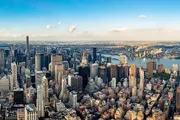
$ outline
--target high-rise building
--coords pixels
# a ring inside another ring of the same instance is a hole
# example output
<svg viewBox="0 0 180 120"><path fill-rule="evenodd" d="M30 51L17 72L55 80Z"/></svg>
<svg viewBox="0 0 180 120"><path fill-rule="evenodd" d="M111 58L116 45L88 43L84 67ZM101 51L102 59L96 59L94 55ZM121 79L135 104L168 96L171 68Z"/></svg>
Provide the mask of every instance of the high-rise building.
<svg viewBox="0 0 180 120"><path fill-rule="evenodd" d="M42 78L42 81L43 93L44 91L43 96L44 103L46 106L49 102L49 98L48 89L48 80L45 76Z"/></svg>
<svg viewBox="0 0 180 120"><path fill-rule="evenodd" d="M140 88L143 92L144 88L144 71L141 67L139 70L140 78Z"/></svg>
<svg viewBox="0 0 180 120"><path fill-rule="evenodd" d="M136 71L137 67L136 69L136 64L131 64L130 67L130 72L129 70L130 76L132 76L136 77L137 73Z"/></svg>
<svg viewBox="0 0 180 120"><path fill-rule="evenodd" d="M55 54L51 55L51 76L54 77L55 77L55 65L63 63L62 62L62 55L58 55Z"/></svg>
<svg viewBox="0 0 180 120"><path fill-rule="evenodd" d="M115 91L116 85L116 78L112 78L111 83L112 90L113 88Z"/></svg>
<svg viewBox="0 0 180 120"><path fill-rule="evenodd" d="M87 66L87 55L84 51L82 54L82 63L81 61L82 66Z"/></svg>
<svg viewBox="0 0 180 120"><path fill-rule="evenodd" d="M4 68L5 59L3 58L5 58L4 55L4 50L2 49L0 49L0 70L3 70Z"/></svg>
<svg viewBox="0 0 180 120"><path fill-rule="evenodd" d="M77 93L75 91L71 91L73 92L70 92L70 97L69 95L70 99L70 104L71 104L73 109L76 109L78 107L77 98Z"/></svg>
<svg viewBox="0 0 180 120"><path fill-rule="evenodd" d="M180 112L180 87L179 85L176 91L176 111L179 112Z"/></svg>
<svg viewBox="0 0 180 120"><path fill-rule="evenodd" d="M158 73L163 73L164 69L163 64L159 64L158 67Z"/></svg>
<svg viewBox="0 0 180 120"><path fill-rule="evenodd" d="M152 78L154 71L156 71L156 62L152 61L148 62L147 61L147 65L146 68L147 66L147 71L150 77L151 76Z"/></svg>
<svg viewBox="0 0 180 120"><path fill-rule="evenodd" d="M96 75L97 77L98 74L98 69L99 65L96 63L92 64L91 63L90 70L90 77L94 79Z"/></svg>
<svg viewBox="0 0 180 120"><path fill-rule="evenodd" d="M35 57L35 70L40 71L41 69L41 55L40 54L36 54Z"/></svg>
<svg viewBox="0 0 180 120"><path fill-rule="evenodd" d="M29 66L29 56L30 58L29 51L29 36L26 36L26 66Z"/></svg>
<svg viewBox="0 0 180 120"><path fill-rule="evenodd" d="M118 73L117 69L117 65L111 65L110 68L110 78L112 78L110 79L115 78L117 81L118 77L117 71Z"/></svg>
<svg viewBox="0 0 180 120"><path fill-rule="evenodd" d="M97 52L96 48L93 48L93 63L95 63L97 59L96 58L96 52Z"/></svg>
<svg viewBox="0 0 180 120"><path fill-rule="evenodd" d="M121 54L120 55L120 64L123 65L126 63L127 63L127 57L125 55Z"/></svg>
<svg viewBox="0 0 180 120"><path fill-rule="evenodd" d="M132 87L136 86L136 77L134 76L129 76L129 87L134 88Z"/></svg>
<svg viewBox="0 0 180 120"><path fill-rule="evenodd" d="M89 66L80 66L79 69L79 74L83 79L83 90L85 88L88 83L88 79L90 76L90 70Z"/></svg>
<svg viewBox="0 0 180 120"><path fill-rule="evenodd" d="M63 76L64 66L63 64L58 64L56 65L55 66L55 80L57 84L61 85L62 80Z"/></svg>
<svg viewBox="0 0 180 120"><path fill-rule="evenodd" d="M172 67L173 72L176 71L178 71L178 64L173 64Z"/></svg>
<svg viewBox="0 0 180 120"><path fill-rule="evenodd" d="M102 78L104 83L107 83L108 82L107 73L107 68L104 66L100 66L98 72L98 77Z"/></svg>
<svg viewBox="0 0 180 120"><path fill-rule="evenodd" d="M35 82L36 88L37 86L42 84L42 77L46 76L46 71L35 71Z"/></svg>
<svg viewBox="0 0 180 120"><path fill-rule="evenodd" d="M24 93L23 89L17 88L18 89L14 89L14 104L24 104Z"/></svg>
<svg viewBox="0 0 180 120"><path fill-rule="evenodd" d="M65 78L63 78L62 81L62 83L60 87L61 92L60 93L60 98L61 100L63 96L67 87L67 82Z"/></svg>
<svg viewBox="0 0 180 120"><path fill-rule="evenodd" d="M44 96L43 86L42 85L38 85L37 90L37 95L36 104L36 108L38 116L39 117L44 117L44 103L43 94Z"/></svg>
<svg viewBox="0 0 180 120"><path fill-rule="evenodd" d="M25 113L25 119L23 120L38 120L38 118L36 108L34 104L30 104L26 105L24 109Z"/></svg>
<svg viewBox="0 0 180 120"><path fill-rule="evenodd" d="M137 87L135 85L132 89L132 96L136 96L137 94Z"/></svg>
<svg viewBox="0 0 180 120"><path fill-rule="evenodd" d="M17 77L17 66L15 62L13 63L11 63L11 68L12 76L13 82L12 80L13 84L13 88L18 88L19 87Z"/></svg>
<svg viewBox="0 0 180 120"><path fill-rule="evenodd" d="M111 63L111 56L105 58L107 59L107 61L106 59L107 63Z"/></svg>
<svg viewBox="0 0 180 120"><path fill-rule="evenodd" d="M118 65L118 81L119 81L123 78L125 77L125 67L122 65Z"/></svg>

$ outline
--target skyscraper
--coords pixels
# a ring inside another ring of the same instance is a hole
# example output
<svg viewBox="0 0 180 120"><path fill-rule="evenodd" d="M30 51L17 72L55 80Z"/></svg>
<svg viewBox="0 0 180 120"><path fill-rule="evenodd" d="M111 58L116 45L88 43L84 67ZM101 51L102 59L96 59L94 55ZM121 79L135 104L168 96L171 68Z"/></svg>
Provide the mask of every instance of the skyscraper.
<svg viewBox="0 0 180 120"><path fill-rule="evenodd" d="M40 71L41 69L41 58L40 54L36 54L35 57L35 70Z"/></svg>
<svg viewBox="0 0 180 120"><path fill-rule="evenodd" d="M4 68L5 59L4 58L4 50L2 49L0 49L0 69L3 70Z"/></svg>
<svg viewBox="0 0 180 120"><path fill-rule="evenodd" d="M79 69L79 74L83 79L83 90L85 88L88 83L88 79L90 76L90 70L89 66L80 66Z"/></svg>
<svg viewBox="0 0 180 120"><path fill-rule="evenodd" d="M107 75L107 68L104 66L100 66L99 69L98 73L98 77L101 77L102 78L104 83L105 83L109 82L106 80L108 80Z"/></svg>
<svg viewBox="0 0 180 120"><path fill-rule="evenodd" d="M118 81L122 80L120 79L123 78L125 77L125 69L123 65L118 65Z"/></svg>
<svg viewBox="0 0 180 120"><path fill-rule="evenodd" d="M150 61L151 62L147 62L147 71L150 77L151 76L152 77L154 72L156 69L156 62Z"/></svg>
<svg viewBox="0 0 180 120"><path fill-rule="evenodd" d="M48 79L44 76L42 79L43 95L44 104L47 105L49 102L48 87Z"/></svg>
<svg viewBox="0 0 180 120"><path fill-rule="evenodd" d="M136 77L134 76L129 76L129 87L134 88L132 87L136 86Z"/></svg>
<svg viewBox="0 0 180 120"><path fill-rule="evenodd" d="M96 63L92 64L91 63L90 70L90 77L94 79L96 75L97 77L98 74L98 69L99 65Z"/></svg>
<svg viewBox="0 0 180 120"><path fill-rule="evenodd" d="M58 64L56 65L55 66L55 80L57 84L61 85L62 80L63 76L64 66L63 64Z"/></svg>
<svg viewBox="0 0 180 120"><path fill-rule="evenodd" d="M82 63L81 61L82 66L86 66L87 64L87 55L84 51L82 54Z"/></svg>
<svg viewBox="0 0 180 120"><path fill-rule="evenodd" d="M96 48L93 48L93 63L95 63L97 59L96 58L96 51L97 53Z"/></svg>
<svg viewBox="0 0 180 120"><path fill-rule="evenodd" d="M13 63L11 63L11 65L12 77L13 81L12 79L13 83L13 88L18 88L19 86L18 87L17 74L17 66L15 62Z"/></svg>
<svg viewBox="0 0 180 120"><path fill-rule="evenodd" d="M180 87L179 85L176 91L176 111L179 112L180 112Z"/></svg>
<svg viewBox="0 0 180 120"><path fill-rule="evenodd" d="M106 58L107 60L106 59L107 63L111 63L111 56L110 56Z"/></svg>
<svg viewBox="0 0 180 120"><path fill-rule="evenodd" d="M127 63L127 57L125 55L121 54L120 55L120 64L123 65L126 63Z"/></svg>
<svg viewBox="0 0 180 120"><path fill-rule="evenodd" d="M132 76L136 77L137 73L136 70L136 64L131 64L130 67L130 76Z"/></svg>
<svg viewBox="0 0 180 120"><path fill-rule="evenodd" d="M43 97L44 93L42 85L38 85L37 89L37 93L36 106L38 117L44 117L44 102Z"/></svg>
<svg viewBox="0 0 180 120"><path fill-rule="evenodd" d="M159 64L158 67L158 73L162 73L164 70L163 64Z"/></svg>
<svg viewBox="0 0 180 120"><path fill-rule="evenodd" d="M30 58L29 53L29 36L26 36L26 66L29 66L29 56Z"/></svg>
<svg viewBox="0 0 180 120"><path fill-rule="evenodd" d="M55 77L55 65L63 63L62 62L62 55L58 55L55 54L51 55L51 76L54 77Z"/></svg>
<svg viewBox="0 0 180 120"><path fill-rule="evenodd" d="M144 88L144 71L141 67L139 70L140 78L140 88L143 92Z"/></svg>
<svg viewBox="0 0 180 120"><path fill-rule="evenodd" d="M110 68L110 77L111 79L114 78L117 80L118 78L117 69L117 65L111 65Z"/></svg>

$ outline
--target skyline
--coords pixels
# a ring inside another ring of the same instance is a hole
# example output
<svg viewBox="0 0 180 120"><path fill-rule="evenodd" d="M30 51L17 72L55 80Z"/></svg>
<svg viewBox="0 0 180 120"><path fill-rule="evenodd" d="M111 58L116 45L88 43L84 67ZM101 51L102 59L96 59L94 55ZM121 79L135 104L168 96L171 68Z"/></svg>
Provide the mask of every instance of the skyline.
<svg viewBox="0 0 180 120"><path fill-rule="evenodd" d="M154 0L143 1L143 0L100 0L83 0L79 1L73 0L60 0L62 1L54 0L52 1L48 0L44 2L43 0L36 1L36 0L27 1L23 0L14 0L8 1L4 0L0 0L0 40L23 40L26 35L30 36L32 40L132 40L136 41L141 40L146 40L150 41L153 40L164 41L172 40L176 41L180 40L180 34L179 36L180 28L180 17L177 16L180 11L180 8L178 8L180 1L176 0L173 1L169 0L164 0L163 2Z"/></svg>

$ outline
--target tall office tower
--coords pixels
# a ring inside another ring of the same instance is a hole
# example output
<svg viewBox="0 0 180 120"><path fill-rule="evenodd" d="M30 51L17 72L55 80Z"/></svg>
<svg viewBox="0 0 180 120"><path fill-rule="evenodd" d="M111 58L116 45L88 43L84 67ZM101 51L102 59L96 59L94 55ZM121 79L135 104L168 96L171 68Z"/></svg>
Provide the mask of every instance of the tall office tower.
<svg viewBox="0 0 180 120"><path fill-rule="evenodd" d="M93 80L95 77L96 75L97 77L98 73L98 69L99 65L96 63L92 64L91 63L90 70L90 76Z"/></svg>
<svg viewBox="0 0 180 120"><path fill-rule="evenodd" d="M97 52L96 48L93 48L93 63L95 63L97 59L96 58L96 54Z"/></svg>
<svg viewBox="0 0 180 120"><path fill-rule="evenodd" d="M147 62L147 71L150 77L151 76L152 77L154 72L156 69L156 62L150 61L151 62Z"/></svg>
<svg viewBox="0 0 180 120"><path fill-rule="evenodd" d="M163 64L159 64L158 67L158 73L163 73L164 69Z"/></svg>
<svg viewBox="0 0 180 120"><path fill-rule="evenodd" d="M123 65L118 65L118 81L119 81L123 78L125 77L125 67L124 69Z"/></svg>
<svg viewBox="0 0 180 120"><path fill-rule="evenodd" d="M88 63L91 63L92 61L92 55L90 54L88 54Z"/></svg>
<svg viewBox="0 0 180 120"><path fill-rule="evenodd" d="M144 71L141 67L139 70L140 78L140 88L143 92L144 88Z"/></svg>
<svg viewBox="0 0 180 120"><path fill-rule="evenodd" d="M114 91L116 87L116 78L112 78L111 82L111 86Z"/></svg>
<svg viewBox="0 0 180 120"><path fill-rule="evenodd" d="M44 103L46 106L49 102L48 88L48 80L45 76L42 78L42 81L43 93L44 91L43 96Z"/></svg>
<svg viewBox="0 0 180 120"><path fill-rule="evenodd" d="M107 72L107 68L104 66L100 66L98 72L98 77L102 78L104 83L108 83Z"/></svg>
<svg viewBox="0 0 180 120"><path fill-rule="evenodd" d="M41 54L36 54L35 57L35 70L40 71L41 69Z"/></svg>
<svg viewBox="0 0 180 120"><path fill-rule="evenodd" d="M62 55L57 55L53 54L52 56L51 54L51 76L54 77L55 77L55 65L63 63L62 62Z"/></svg>
<svg viewBox="0 0 180 120"><path fill-rule="evenodd" d="M45 59L46 61L45 56L45 54L40 54L41 67L41 69L42 71L45 67L47 69L45 65Z"/></svg>
<svg viewBox="0 0 180 120"><path fill-rule="evenodd" d="M123 65L126 63L127 63L127 57L125 55L121 54L120 55L120 64Z"/></svg>
<svg viewBox="0 0 180 120"><path fill-rule="evenodd" d="M178 71L178 64L173 64L172 67L173 72L176 71Z"/></svg>
<svg viewBox="0 0 180 120"><path fill-rule="evenodd" d="M117 65L111 65L110 68L110 78L112 78L110 79L115 78L117 81L118 77L117 71L118 73L117 69Z"/></svg>
<svg viewBox="0 0 180 120"><path fill-rule="evenodd" d="M37 89L37 93L36 106L38 117L44 117L45 113L44 115L44 102L43 97L44 93L42 85L38 85Z"/></svg>
<svg viewBox="0 0 180 120"><path fill-rule="evenodd" d="M129 87L134 88L132 87L136 86L136 77L134 76L129 76Z"/></svg>
<svg viewBox="0 0 180 120"><path fill-rule="evenodd" d="M79 74L83 79L83 90L85 88L88 83L88 79L90 76L90 70L89 66L80 66L79 69Z"/></svg>
<svg viewBox="0 0 180 120"><path fill-rule="evenodd" d="M55 80L57 84L61 85L63 76L64 69L64 65L62 64L58 64L56 65L55 66Z"/></svg>
<svg viewBox="0 0 180 120"><path fill-rule="evenodd" d="M29 51L29 36L26 36L26 66L29 66L29 56L30 58Z"/></svg>
<svg viewBox="0 0 180 120"><path fill-rule="evenodd" d="M23 89L17 88L18 89L14 89L14 104L24 104L24 93Z"/></svg>
<svg viewBox="0 0 180 120"><path fill-rule="evenodd" d="M73 109L76 109L78 107L77 98L77 93L75 91L71 91L73 92L70 92L69 99L70 97L70 104L71 104Z"/></svg>
<svg viewBox="0 0 180 120"><path fill-rule="evenodd" d="M179 85L176 91L176 111L179 112L180 112L180 87Z"/></svg>
<svg viewBox="0 0 180 120"><path fill-rule="evenodd" d="M2 49L0 49L0 70L3 70L4 68L5 59L4 54L4 50Z"/></svg>
<svg viewBox="0 0 180 120"><path fill-rule="evenodd" d="M136 64L131 64L130 67L130 76L132 76L136 77L137 73L136 70Z"/></svg>
<svg viewBox="0 0 180 120"><path fill-rule="evenodd" d="M44 55L45 59L45 66L48 71L49 68L49 64L51 61L51 55L50 54L46 54Z"/></svg>
<svg viewBox="0 0 180 120"><path fill-rule="evenodd" d="M135 85L132 89L132 96L136 96L137 94L137 87Z"/></svg>
<svg viewBox="0 0 180 120"><path fill-rule="evenodd" d="M61 90L59 98L62 99L63 96L66 90L67 86L67 82L65 78L62 79L62 85L61 83L60 90Z"/></svg>
<svg viewBox="0 0 180 120"><path fill-rule="evenodd" d="M86 66L87 64L87 55L84 51L82 54L82 63L81 61L82 66Z"/></svg>
<svg viewBox="0 0 180 120"><path fill-rule="evenodd" d="M107 63L111 63L111 56L110 56L106 58L107 60L106 59Z"/></svg>
<svg viewBox="0 0 180 120"><path fill-rule="evenodd" d="M17 74L17 66L15 62L13 63L11 63L11 68L12 74L13 84L13 88L18 88L19 86L18 87Z"/></svg>
<svg viewBox="0 0 180 120"><path fill-rule="evenodd" d="M101 65L101 61L102 57L100 53L98 57L98 61Z"/></svg>

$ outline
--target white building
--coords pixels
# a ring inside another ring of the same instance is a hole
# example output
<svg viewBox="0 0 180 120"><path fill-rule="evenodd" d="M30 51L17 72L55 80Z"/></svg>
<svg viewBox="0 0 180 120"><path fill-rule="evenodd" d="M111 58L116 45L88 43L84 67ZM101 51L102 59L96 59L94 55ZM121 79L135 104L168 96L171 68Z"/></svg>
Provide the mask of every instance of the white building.
<svg viewBox="0 0 180 120"><path fill-rule="evenodd" d="M56 65L55 66L55 79L56 83L60 85L62 80L64 69L64 68L63 64L58 64Z"/></svg>
<svg viewBox="0 0 180 120"><path fill-rule="evenodd" d="M40 54L36 54L35 57L35 70L40 71L41 69L41 55Z"/></svg>
<svg viewBox="0 0 180 120"><path fill-rule="evenodd" d="M5 91L9 91L11 87L10 86L10 77L5 75L5 76L0 79L0 90Z"/></svg>
<svg viewBox="0 0 180 120"><path fill-rule="evenodd" d="M25 116L25 120L38 120L36 108L35 108L34 104L29 104L25 106L24 110Z"/></svg>
<svg viewBox="0 0 180 120"><path fill-rule="evenodd" d="M123 65L127 63L127 57L125 55L121 54L120 55L120 64L124 64Z"/></svg>
<svg viewBox="0 0 180 120"><path fill-rule="evenodd" d="M111 83L112 90L113 89L117 88L116 87L116 78L112 78Z"/></svg>
<svg viewBox="0 0 180 120"><path fill-rule="evenodd" d="M15 62L13 63L11 63L11 69L12 73L13 85L14 88L19 88L18 82L17 79L17 66Z"/></svg>
<svg viewBox="0 0 180 120"><path fill-rule="evenodd" d="M57 55L53 54L52 56L51 54L51 76L54 77L55 77L55 65L63 63L62 62L62 55Z"/></svg>
<svg viewBox="0 0 180 120"><path fill-rule="evenodd" d="M47 105L49 103L49 99L48 86L49 88L48 83L48 79L44 76L42 79L43 95L44 104Z"/></svg>
<svg viewBox="0 0 180 120"><path fill-rule="evenodd" d="M42 85L38 85L37 90L37 95L36 104L36 108L38 116L39 117L44 117L45 113L44 115L44 102L43 97L44 93Z"/></svg>

